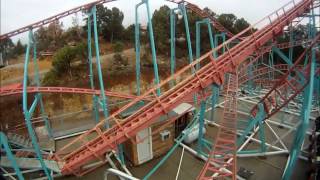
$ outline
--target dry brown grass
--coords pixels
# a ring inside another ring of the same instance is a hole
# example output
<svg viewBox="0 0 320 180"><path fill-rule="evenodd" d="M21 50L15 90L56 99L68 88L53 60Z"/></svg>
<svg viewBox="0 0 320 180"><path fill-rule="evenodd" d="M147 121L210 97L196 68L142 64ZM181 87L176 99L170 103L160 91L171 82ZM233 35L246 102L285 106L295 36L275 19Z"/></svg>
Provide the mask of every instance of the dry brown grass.
<svg viewBox="0 0 320 180"><path fill-rule="evenodd" d="M9 67L0 69L0 75L1 73L0 80L3 81L19 77L23 76L24 71L23 66L21 67ZM50 58L46 58L46 59L39 61L38 60L38 65L39 71L50 69L52 65L51 63L51 59ZM33 74L34 70L34 65L33 63L29 63L28 68L29 74Z"/></svg>

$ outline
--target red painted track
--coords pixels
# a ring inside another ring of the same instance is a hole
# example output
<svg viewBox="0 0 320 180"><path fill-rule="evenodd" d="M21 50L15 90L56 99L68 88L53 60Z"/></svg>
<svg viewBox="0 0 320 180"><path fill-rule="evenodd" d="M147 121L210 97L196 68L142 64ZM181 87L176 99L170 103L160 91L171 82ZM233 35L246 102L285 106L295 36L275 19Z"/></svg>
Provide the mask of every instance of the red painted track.
<svg viewBox="0 0 320 180"><path fill-rule="evenodd" d="M190 10L198 15L202 18L209 18L211 22L214 25L212 26L218 30L218 31L226 33L227 37L231 37L230 38L234 36L231 32L222 25L219 22L215 17L210 15L208 12L204 11L201 9L196 5L192 3L186 1L176 0L166 0L172 2L173 2L178 4L182 2L184 2L186 6L186 8Z"/></svg>
<svg viewBox="0 0 320 180"><path fill-rule="evenodd" d="M108 119L117 123L111 128L106 130L104 127L104 122L99 123L96 127L90 130L61 149L53 156L57 160L65 163L62 169L62 174L68 174L72 173L76 175L82 175L84 172L80 168L94 161L100 161L105 153L116 147L116 145L124 142L132 137L138 132L143 129L150 126L157 118L165 114L194 93L199 92L213 83L222 84L224 80L224 73L231 72L250 55L259 50L264 44L277 35L281 33L283 28L290 22L298 16L309 10L312 0L303 0L289 9L281 13L282 8L276 12L281 14L277 18L252 35L247 37L237 45L230 49L225 45L236 39L240 38L244 34L252 30L249 28L230 39L223 45L218 46L215 50L221 50L224 45L228 52L223 54L214 61L212 55L213 50L209 52L190 65L187 66L174 75L175 76L164 81L159 87L163 87L171 80L176 78L183 73L188 71L196 65L194 64L210 59L211 61L206 64L198 71L193 75L187 77L173 88L163 93L160 97L156 97L156 87L150 90L142 96L137 98L130 103L111 115ZM122 120L117 119L119 114L139 101L143 98L153 96L155 98L134 114ZM64 152L76 148L71 154L64 156ZM264 21L271 17L268 16Z"/></svg>
<svg viewBox="0 0 320 180"><path fill-rule="evenodd" d="M116 0L98 0L91 3L87 3L87 4L76 7L66 11L50 17L32 24L28 25L13 31L7 33L0 36L0 40L6 39L19 34L25 32L29 31L31 29L35 29L50 23L55 22L60 19L75 13L87 10L88 9L94 5L102 4L105 3L114 1Z"/></svg>
<svg viewBox="0 0 320 180"><path fill-rule="evenodd" d="M58 87L28 87L27 90L28 93L64 93L81 94L100 95L101 91L99 90L95 90L82 88L78 88ZM8 87L0 88L0 97L3 96L7 96L11 95L22 94L23 89L22 88L21 86L16 86L14 87ZM114 97L128 99L133 99L138 98L136 97L138 96L121 93L106 91L105 90L106 95L110 97ZM146 100L150 100L147 98L143 99Z"/></svg>
<svg viewBox="0 0 320 180"><path fill-rule="evenodd" d="M58 14L42 20L32 24L23 27L4 34L0 35L0 40L3 40L19 34L25 32L29 31L31 29L35 29L40 27L51 23L68 16L75 13L88 10L90 8L94 5L97 5L115 1L117 0L98 0L91 3L88 3L71 9ZM214 24L216 28L222 32L226 32L227 36L231 37L234 35L225 28L213 17L210 18ZM193 10L196 10L197 13L199 9L196 5L185 1L185 2L187 4L186 8L190 7L192 11ZM166 0L175 3L179 3L182 1ZM201 13L200 15L204 15L207 17L209 16L206 14Z"/></svg>
<svg viewBox="0 0 320 180"><path fill-rule="evenodd" d="M223 179L227 177L231 178L234 180L236 179L236 164L236 155L237 147L236 143L237 133L237 99L238 81L237 74L230 74L229 79L225 86L226 91L225 100L222 119L219 123L220 126L216 137L214 140L214 145L210 153L207 161L200 173L197 179L205 180L209 179L213 179L212 177L215 173L219 174L214 179ZM230 172L225 172L221 167L225 168L230 170Z"/></svg>
<svg viewBox="0 0 320 180"><path fill-rule="evenodd" d="M308 53L306 49L295 62L293 66L289 68L287 72L278 80L276 81L272 88L259 102L263 104L266 115L264 119L267 119L271 117L292 100L308 85L310 78L309 79L310 73L310 62L305 69L301 69L299 63L303 62L305 54ZM256 105L252 108L251 113L255 117L258 110L258 105ZM313 44L320 39L320 34L314 40ZM315 70L315 74L320 74L320 68ZM294 71L295 77L293 78L288 78ZM308 50L313 46L312 44Z"/></svg>

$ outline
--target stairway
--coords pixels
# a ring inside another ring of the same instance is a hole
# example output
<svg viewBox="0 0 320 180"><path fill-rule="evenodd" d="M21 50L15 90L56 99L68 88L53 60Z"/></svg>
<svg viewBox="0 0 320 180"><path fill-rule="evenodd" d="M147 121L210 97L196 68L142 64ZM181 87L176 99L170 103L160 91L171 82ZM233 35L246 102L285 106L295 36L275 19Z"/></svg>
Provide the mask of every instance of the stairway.
<svg viewBox="0 0 320 180"><path fill-rule="evenodd" d="M82 168L87 165L93 162L102 160L105 153L112 150L118 145L135 136L136 133L143 129L148 127L161 116L165 114L175 107L183 102L183 100L208 87L214 83L221 84L224 82L224 74L232 71L250 55L257 51L266 43L275 36L281 33L283 28L296 18L309 10L312 0L303 0L298 3L294 3L293 1L264 19L260 23L266 21L268 24L245 39L235 46L228 46L230 42L241 37L241 35L252 31L248 29L236 35L225 43L217 47L216 52L226 47L226 53L222 54L215 60L212 55L213 50L207 53L191 64L185 67L174 75L175 76L165 80L158 86L165 87L171 80L176 78L183 73L188 72L195 67L198 62L206 62L201 69L193 74L186 77L173 88L164 92L160 97L156 96L156 90L158 87L154 87L144 94L134 100L111 115L108 120L114 124L110 129L105 129L105 122L103 121L98 124L92 129L88 131L58 151L53 157L55 160L64 162L65 164L62 170L62 174L68 174L72 173L76 175L82 174ZM119 120L118 115L125 110L143 99L143 98L153 96L154 98L138 111L125 119ZM269 17L278 17L271 21L269 23ZM290 9L283 12L282 9Z"/></svg>
<svg viewBox="0 0 320 180"><path fill-rule="evenodd" d="M236 164L236 152L237 148L236 144L237 130L237 99L238 79L237 75L233 74L229 74L229 80L224 87L226 92L223 114L222 120L219 124L220 126L218 130L217 136L215 139L215 143L210 153L207 161L205 165L199 174L198 179L202 180L207 179L212 179L213 175L215 175L215 179L230 177L235 180ZM227 168L230 171L226 171Z"/></svg>
<svg viewBox="0 0 320 180"><path fill-rule="evenodd" d="M22 169L41 169L41 165L38 159L36 158L27 158L15 157L16 162L18 167ZM60 167L63 165L56 162L57 161L49 160L44 160L45 163L47 168L53 171L53 172L60 173ZM1 157L0 162L1 167L7 167L11 168L12 167L12 163L6 156L2 156L4 157Z"/></svg>
<svg viewBox="0 0 320 180"><path fill-rule="evenodd" d="M18 134L8 132L7 136L9 143L14 144L12 145L18 146L22 148L26 148L27 149L32 148L32 143L30 139Z"/></svg>

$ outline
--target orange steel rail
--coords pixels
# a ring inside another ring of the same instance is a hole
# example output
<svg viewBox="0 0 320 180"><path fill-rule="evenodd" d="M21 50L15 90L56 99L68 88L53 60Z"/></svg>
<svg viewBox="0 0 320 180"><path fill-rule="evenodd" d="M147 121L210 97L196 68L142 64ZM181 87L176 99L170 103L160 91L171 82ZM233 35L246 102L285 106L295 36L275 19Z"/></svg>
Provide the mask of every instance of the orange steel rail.
<svg viewBox="0 0 320 180"><path fill-rule="evenodd" d="M47 24L49 24L56 21L60 19L68 16L75 13L86 10L90 8L94 5L97 5L114 1L116 0L98 0L91 3L88 3L71 9L58 14L42 20L37 22L23 27L12 31L1 35L0 38L0 40L3 40L19 34L25 32L29 31L29 30L38 28Z"/></svg>
<svg viewBox="0 0 320 180"><path fill-rule="evenodd" d="M293 66L289 68L287 72L279 79L273 82L275 82L272 88L259 102L263 104L266 115L264 119L267 119L274 115L277 112L292 100L308 85L310 78L308 78L310 73L310 65L311 65L310 61L306 68L303 70L299 64L304 60L304 57L308 50L320 39L320 35L318 35L313 41L309 48L304 51L295 62ZM258 110L258 105L256 105L252 108L251 113L255 117ZM320 74L320 68L316 68L315 74ZM296 75L292 78L288 78L294 71ZM287 97L284 92L291 92ZM273 100L277 99L277 101Z"/></svg>
<svg viewBox="0 0 320 180"><path fill-rule="evenodd" d="M25 32L29 31L29 30L38 28L50 23L55 22L58 20L73 14L79 12L87 10L92 7L92 6L111 2L115 1L117 0L99 0L79 6L76 7L58 14L29 25L23 27L9 32L1 35L0 37L0 41ZM216 28L222 32L226 32L227 36L231 37L234 35L231 33L218 22L214 17L210 17L210 18L215 25ZM195 5L185 1L187 4L186 8L191 8L191 10L196 10L196 12L201 11L201 9L200 9ZM208 14L204 14L204 12L200 12L199 16L200 15L202 15L206 18ZM180 3L180 2L172 0L167 0L174 3ZM199 9L195 9L195 7L197 8Z"/></svg>
<svg viewBox="0 0 320 180"><path fill-rule="evenodd" d="M167 113L183 101L183 100L204 89L213 83L222 84L224 81L224 73L233 72L238 65L244 61L247 57L260 49L268 41L281 33L283 28L296 18L309 10L312 0L303 0L296 4L292 1L260 21L256 25L264 25L261 29L248 36L238 44L228 49L228 44L234 40L249 32L253 32L252 26L231 38L223 44L203 55L199 59L182 69L173 76L165 80L159 85L151 89L143 95L137 98L111 115L108 120L117 122L114 126L106 130L104 125L105 121L102 121L93 128L77 138L54 154L53 158L64 163L62 170L62 174L68 174L83 175L82 169L87 165L97 161L104 163L104 154L109 151L115 148L117 144L120 144L133 137L141 130L148 127L155 122L157 118ZM194 69L196 64L201 62L204 63L203 67L198 71L186 78L171 89L166 91L160 96L156 96L156 88L165 88L171 80L175 80L184 73L190 72L190 69ZM118 119L119 114L143 99L153 95L154 98L138 111L132 115L124 119ZM227 51L215 60L212 55L214 51L218 51L225 47ZM63 155L63 151L73 148L73 152L67 155Z"/></svg>
<svg viewBox="0 0 320 180"><path fill-rule="evenodd" d="M64 93L83 94L90 94L100 95L101 91L102 90L97 90L81 88L58 87L28 87L27 90L28 93ZM11 95L22 94L23 89L21 88L23 87L17 87L9 88L3 87L5 88L0 88L0 97L3 96L7 96ZM133 95L115 92L105 91L106 95L112 97L128 99L134 99L138 97L134 95ZM148 98L144 98L144 100L151 100Z"/></svg>
<svg viewBox="0 0 320 180"><path fill-rule="evenodd" d="M198 179L202 180L209 179L217 179L229 177L235 180L236 178L236 161L236 155L237 147L236 143L237 131L237 99L238 81L237 74L229 74L229 80L225 86L226 93L223 113L221 122L219 122L219 127L215 143L210 153L207 161L200 173ZM225 169L231 170L226 173ZM214 178L213 175L217 175Z"/></svg>

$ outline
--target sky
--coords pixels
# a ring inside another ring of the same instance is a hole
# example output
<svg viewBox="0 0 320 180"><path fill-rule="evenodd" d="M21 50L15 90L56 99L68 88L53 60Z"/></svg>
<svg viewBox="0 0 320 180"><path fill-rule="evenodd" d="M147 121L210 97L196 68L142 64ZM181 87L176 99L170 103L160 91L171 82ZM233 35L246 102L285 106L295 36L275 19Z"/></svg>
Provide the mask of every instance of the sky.
<svg viewBox="0 0 320 180"><path fill-rule="evenodd" d="M3 34L38 21L67 10L86 3L93 2L93 0L0 0L1 4L0 19L0 34ZM233 13L239 18L244 17L249 23L253 24L288 2L290 0L188 0L192 3L196 4L201 8L208 7L215 12L219 14L224 13ZM141 0L119 0L114 2L104 4L104 6L110 7L117 7L124 12L124 20L123 22L124 26L134 23L135 4L141 2ZM149 0L150 7L152 12L163 5L167 5L173 9L177 5L163 0ZM139 17L143 25L146 19L146 10L145 6L141 6L139 10ZM72 17L76 17L76 15L72 15L62 20L65 28L71 27ZM25 43L27 40L27 33L24 33L13 38L15 43L19 38ZM78 13L77 16L81 24L82 13Z"/></svg>

